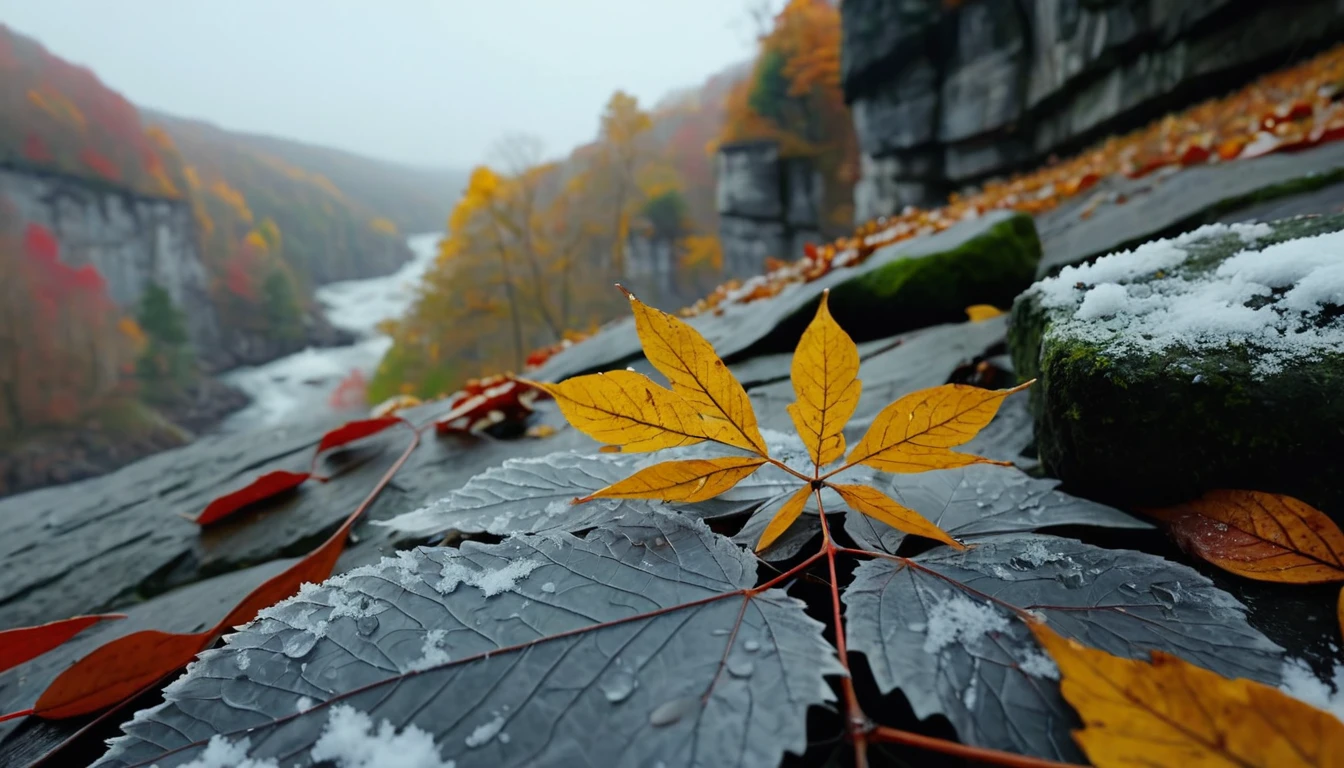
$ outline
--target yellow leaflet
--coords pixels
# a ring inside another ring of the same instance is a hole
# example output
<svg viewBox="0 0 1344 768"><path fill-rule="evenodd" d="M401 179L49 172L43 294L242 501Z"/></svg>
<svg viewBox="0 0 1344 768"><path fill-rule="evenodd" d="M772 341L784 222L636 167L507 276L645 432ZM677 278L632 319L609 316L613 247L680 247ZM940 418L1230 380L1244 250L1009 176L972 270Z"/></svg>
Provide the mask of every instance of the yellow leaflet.
<svg viewBox="0 0 1344 768"><path fill-rule="evenodd" d="M671 461L645 468L627 478L594 493L579 501L586 501L595 498L644 498L671 501L700 502L712 498L730 489L765 463L765 459L750 457L718 457L720 458Z"/></svg>
<svg viewBox="0 0 1344 768"><path fill-rule="evenodd" d="M1135 768L1161 765L1188 768L1341 768L1344 764L1344 723L1271 687L1245 679L1230 680L1160 651L1152 652L1152 662L1123 659L1064 638L1038 622L1031 622L1032 631L1060 668L1062 696L1077 710L1086 727L1074 731L1074 738L1097 768Z"/></svg>
<svg viewBox="0 0 1344 768"><path fill-rule="evenodd" d="M890 526L907 533L933 539L958 549L965 549L964 545L957 541L917 512L903 506L876 489L864 485L831 485L851 508Z"/></svg>
<svg viewBox="0 0 1344 768"><path fill-rule="evenodd" d="M983 304L979 304L966 307L965 311L970 322L981 322L1005 314L1003 311L991 305Z"/></svg>
<svg viewBox="0 0 1344 768"><path fill-rule="evenodd" d="M993 419L1004 398L1029 386L1032 381L1009 390L988 390L966 385L949 384L918 391L901 398L881 411L848 457L848 464L863 464L888 472L911 473L959 467L977 463L1006 463L954 452L947 449L968 442Z"/></svg>
<svg viewBox="0 0 1344 768"><path fill-rule="evenodd" d="M634 296L628 294L635 318L637 331L647 358L653 366L667 378L673 391L685 398L706 418L709 439L767 456L767 450L746 392L717 355L710 344L694 329L679 319L639 302Z"/></svg>
<svg viewBox="0 0 1344 768"><path fill-rule="evenodd" d="M644 375L628 371L613 372L575 377L557 384L528 383L544 390L553 396L562 413L571 425L598 441L621 446L623 452L643 452L697 443L707 439L705 423L692 405L675 393L660 386Z"/></svg>
<svg viewBox="0 0 1344 768"><path fill-rule="evenodd" d="M826 465L844 455L845 442L842 430L858 405L862 384L857 377L860 362L857 348L851 339L835 321L828 310L828 292L824 292L815 317L801 338L792 361L791 378L797 401L787 408L797 431L817 467Z"/></svg>
<svg viewBox="0 0 1344 768"><path fill-rule="evenodd" d="M804 509L808 497L812 490L811 486L804 486L792 495L782 506L769 523L763 532L755 548L756 552L764 551L780 537L799 517Z"/></svg>

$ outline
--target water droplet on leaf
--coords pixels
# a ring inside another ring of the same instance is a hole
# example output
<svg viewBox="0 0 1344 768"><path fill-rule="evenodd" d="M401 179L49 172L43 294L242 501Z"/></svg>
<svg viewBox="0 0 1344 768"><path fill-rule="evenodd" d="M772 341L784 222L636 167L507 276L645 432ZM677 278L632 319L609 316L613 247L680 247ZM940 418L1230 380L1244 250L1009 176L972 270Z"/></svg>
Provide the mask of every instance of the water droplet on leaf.
<svg viewBox="0 0 1344 768"><path fill-rule="evenodd" d="M760 643L752 638L743 642L743 648L748 652L757 652L760 648Z"/></svg>
<svg viewBox="0 0 1344 768"><path fill-rule="evenodd" d="M289 658L302 658L311 652L317 643L318 637L314 634L304 631L298 631L285 638L282 648L282 653Z"/></svg>
<svg viewBox="0 0 1344 768"><path fill-rule="evenodd" d="M374 633L377 629L379 625L378 617L370 615L359 618L356 623L356 628L358 633L363 636L368 636Z"/></svg>
<svg viewBox="0 0 1344 768"><path fill-rule="evenodd" d="M652 726L659 727L675 724L688 714L694 711L700 705L697 697L684 697L667 702L654 709L649 716L649 721Z"/></svg>
<svg viewBox="0 0 1344 768"><path fill-rule="evenodd" d="M625 670L618 670L602 681L599 686L608 702L615 704L627 700L638 684L634 676Z"/></svg>
<svg viewBox="0 0 1344 768"><path fill-rule="evenodd" d="M727 664L727 670L732 677L739 678L746 678L751 676L754 671L754 663L747 659L737 658L739 659L730 659Z"/></svg>

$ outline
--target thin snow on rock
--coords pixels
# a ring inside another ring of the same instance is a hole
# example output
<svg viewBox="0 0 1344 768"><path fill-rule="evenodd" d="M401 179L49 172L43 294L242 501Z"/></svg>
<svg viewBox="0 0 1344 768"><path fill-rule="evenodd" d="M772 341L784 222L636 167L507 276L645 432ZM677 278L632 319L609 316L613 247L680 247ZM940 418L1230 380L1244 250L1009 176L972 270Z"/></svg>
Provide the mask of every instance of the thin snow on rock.
<svg viewBox="0 0 1344 768"><path fill-rule="evenodd" d="M375 731L371 716L346 705L332 706L324 731L310 751L310 758L316 762L331 761L339 768L455 768L455 760L443 761L431 735L413 725L408 725L400 732L387 720L381 721Z"/></svg>
<svg viewBox="0 0 1344 768"><path fill-rule="evenodd" d="M1008 627L1008 619L993 607L960 594L955 594L931 606L928 611L927 631L923 648L926 653L935 654L951 643L958 642L968 647L972 646L981 638L991 633L1005 631Z"/></svg>
<svg viewBox="0 0 1344 768"><path fill-rule="evenodd" d="M1065 311L1052 325L1049 334L1125 352L1158 353L1174 348L1192 349L1246 347L1256 350L1254 374L1260 377L1274 375L1292 361L1318 359L1320 355L1344 348L1344 321L1318 322L1324 309L1344 303L1344 232L1327 233L1240 251L1209 272L1179 269L1186 263L1190 244L1203 238L1237 236L1244 241L1271 234L1266 224L1207 226L1173 239L1148 243L1130 252L1113 253L1089 265L1065 268L1057 277L1044 280L1032 287L1046 309Z"/></svg>

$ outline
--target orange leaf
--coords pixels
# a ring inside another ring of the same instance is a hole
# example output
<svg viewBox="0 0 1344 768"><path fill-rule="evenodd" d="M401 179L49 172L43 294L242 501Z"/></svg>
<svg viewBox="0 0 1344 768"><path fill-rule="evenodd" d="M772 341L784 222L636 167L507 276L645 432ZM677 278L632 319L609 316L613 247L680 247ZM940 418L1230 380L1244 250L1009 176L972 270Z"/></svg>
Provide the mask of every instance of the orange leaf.
<svg viewBox="0 0 1344 768"><path fill-rule="evenodd" d="M808 496L813 492L811 485L803 487L796 492L783 504L762 533L755 547L755 552L762 552L777 540L800 516L804 509Z"/></svg>
<svg viewBox="0 0 1344 768"><path fill-rule="evenodd" d="M1152 662L1120 658L1062 637L1039 622L1030 622L1031 630L1060 668L1062 696L1077 710L1086 727L1074 731L1074 738L1097 768L1137 768L1141 766L1187 766L1191 768L1341 768L1344 764L1344 722L1268 686L1245 679L1227 679L1161 651L1152 651Z"/></svg>
<svg viewBox="0 0 1344 768"><path fill-rule="evenodd" d="M1344 580L1344 532L1320 511L1291 497L1254 491L1215 490L1194 501L1163 509L1146 510L1147 514L1168 523L1172 534L1183 549L1227 571L1252 579L1284 583L1318 583Z"/></svg>
<svg viewBox="0 0 1344 768"><path fill-rule="evenodd" d="M757 419L745 390L728 369L708 342L693 328L679 319L646 305L627 293L635 317L636 327L646 358L669 382L673 391L689 402L706 420L709 439L764 455L768 453L759 429Z"/></svg>
<svg viewBox="0 0 1344 768"><path fill-rule="evenodd" d="M596 498L639 498L691 502L708 500L725 492L754 472L765 463L765 458L729 456L710 459L697 459L665 462L642 469L629 477L602 489L580 500L587 501Z"/></svg>
<svg viewBox="0 0 1344 768"><path fill-rule="evenodd" d="M1338 601L1337 611L1339 624L1340 625L1341 633L1344 633L1344 589L1342 589Z"/></svg>
<svg viewBox="0 0 1344 768"><path fill-rule="evenodd" d="M0 671L11 668L37 657L61 645L86 628L100 621L126 618L124 614L97 615L80 616L32 627L18 628L0 632Z"/></svg>
<svg viewBox="0 0 1344 768"><path fill-rule="evenodd" d="M978 304L966 307L965 311L970 322L981 322L1005 314L1004 311L997 308L991 305L983 304Z"/></svg>
<svg viewBox="0 0 1344 768"><path fill-rule="evenodd" d="M64 719L94 712L116 704L183 666L213 641L215 635L213 630L195 634L175 634L152 630L145 630L127 635L103 645L68 668L47 687L33 708L33 713L46 719Z"/></svg>
<svg viewBox="0 0 1344 768"><path fill-rule="evenodd" d="M874 419L868 430L848 456L848 465L863 464L887 472L912 473L965 466L978 463L1005 464L976 456L954 452L948 449L968 442L994 418L1004 398L1024 389L1033 382L1028 382L1010 390L988 390L966 385L947 384L918 391L905 396L883 409Z"/></svg>
<svg viewBox="0 0 1344 768"><path fill-rule="evenodd" d="M958 549L966 549L964 545L954 539L919 513L901 505L878 490L867 486L835 484L831 486L853 510L869 516L898 530L911 534L930 538Z"/></svg>
<svg viewBox="0 0 1344 768"><path fill-rule="evenodd" d="M349 422L326 433L321 439L314 452L319 455L326 451L345 445L349 443L378 433L398 423L404 423L400 417L394 416L384 416L375 418Z"/></svg>
<svg viewBox="0 0 1344 768"><path fill-rule="evenodd" d="M277 470L261 476L243 488L215 499L194 520L198 525L205 526L223 519L249 506L276 496L296 488L310 477L309 473L299 473L282 470Z"/></svg>
<svg viewBox="0 0 1344 768"><path fill-rule="evenodd" d="M787 411L816 468L829 464L844 455L845 443L843 429L857 407L862 387L857 377L860 360L857 348L849 336L834 320L828 309L828 293L824 291L815 316L800 338L791 366L791 380L797 401L787 406Z"/></svg>

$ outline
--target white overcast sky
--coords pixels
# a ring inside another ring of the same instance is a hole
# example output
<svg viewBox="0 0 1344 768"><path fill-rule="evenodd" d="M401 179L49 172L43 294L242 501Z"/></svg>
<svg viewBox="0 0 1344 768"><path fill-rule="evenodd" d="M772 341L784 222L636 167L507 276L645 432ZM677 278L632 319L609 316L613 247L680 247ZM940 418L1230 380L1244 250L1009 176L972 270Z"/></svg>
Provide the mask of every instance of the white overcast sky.
<svg viewBox="0 0 1344 768"><path fill-rule="evenodd" d="M595 135L599 111L614 88L623 88L649 104L671 90L696 85L721 68L750 57L755 49L750 9L760 0L0 0L0 22L39 40L56 55L90 67L104 82L137 104L238 129L299 139L422 166L466 166L489 159L490 146L502 134L524 132L542 137L548 155L560 155Z"/></svg>

